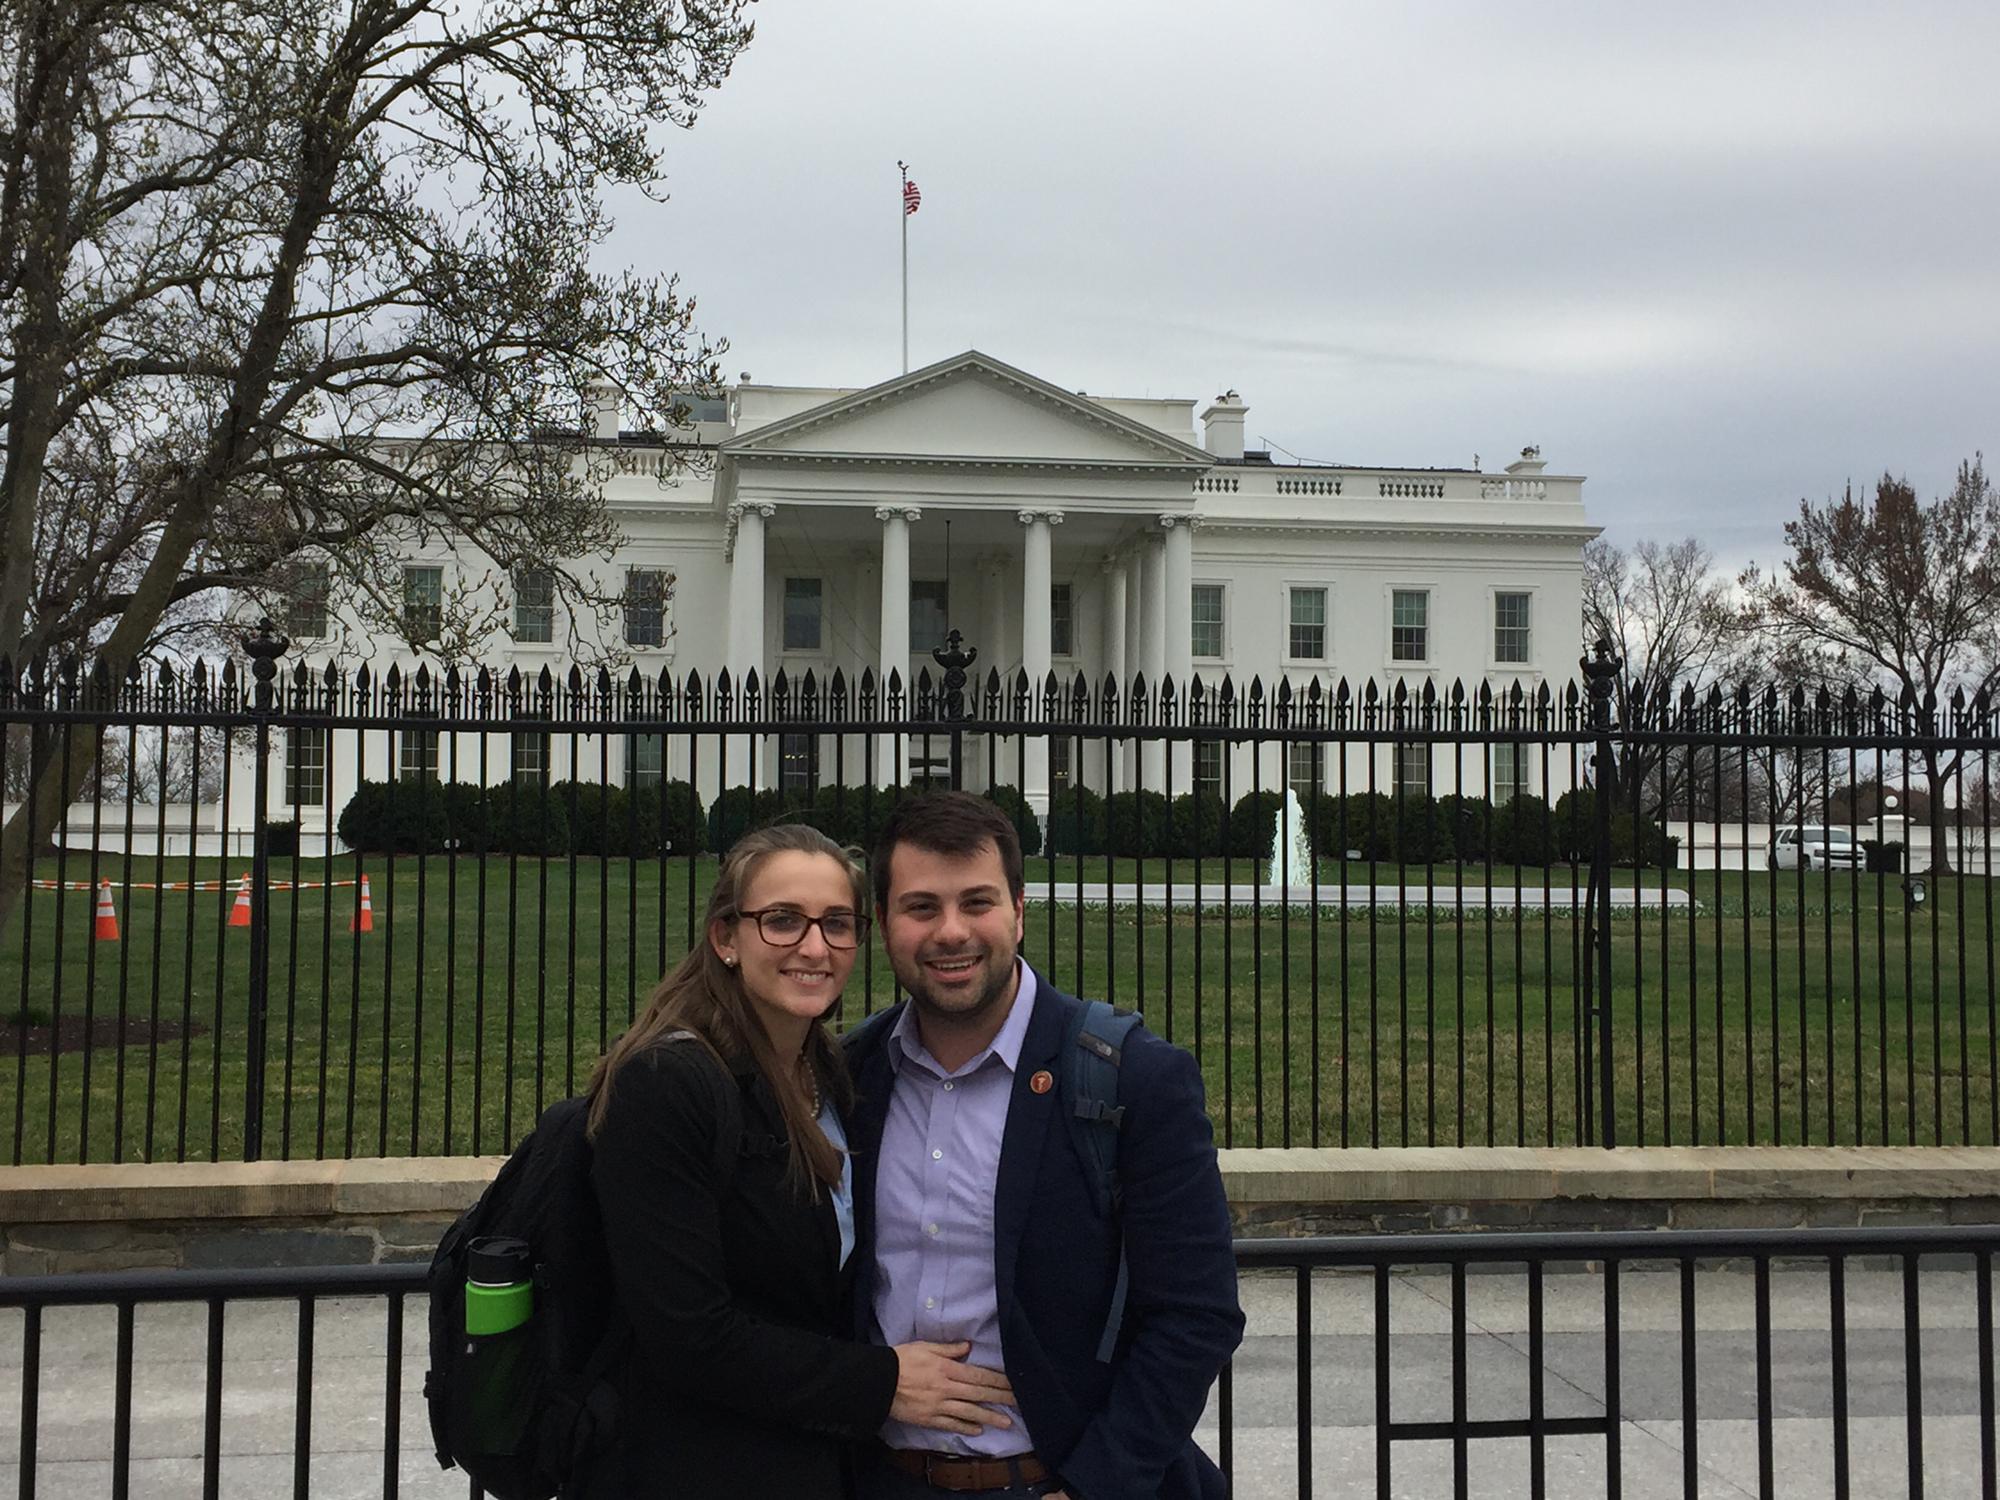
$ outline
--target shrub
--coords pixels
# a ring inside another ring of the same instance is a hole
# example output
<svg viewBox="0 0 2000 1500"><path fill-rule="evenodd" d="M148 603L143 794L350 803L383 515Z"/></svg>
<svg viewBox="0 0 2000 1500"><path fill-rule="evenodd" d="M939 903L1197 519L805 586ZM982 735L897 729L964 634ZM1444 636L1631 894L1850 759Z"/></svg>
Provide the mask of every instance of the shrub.
<svg viewBox="0 0 2000 1500"><path fill-rule="evenodd" d="M1407 793L1398 799L1392 799L1396 816L1394 858L1403 863L1416 865L1448 862L1454 858L1454 846L1449 822L1438 800L1425 793Z"/></svg>
<svg viewBox="0 0 2000 1500"><path fill-rule="evenodd" d="M1051 855L1096 855L1105 852L1106 820L1103 799L1088 787L1072 786L1051 799L1048 836L1048 850Z"/></svg>
<svg viewBox="0 0 2000 1500"><path fill-rule="evenodd" d="M501 853L556 855L569 853L571 846L571 833L564 801L552 795L550 787L530 780L513 780L485 789L483 815L483 835L487 852Z"/></svg>
<svg viewBox="0 0 2000 1500"><path fill-rule="evenodd" d="M1346 840L1345 848L1357 851L1360 860L1391 863L1396 857L1397 837L1397 812L1393 799L1383 792L1351 792L1345 799Z"/></svg>
<svg viewBox="0 0 2000 1500"><path fill-rule="evenodd" d="M1479 862L1485 860L1490 848L1489 831L1498 832L1492 806L1484 797L1451 794L1438 799L1438 810L1447 828L1454 857L1469 862Z"/></svg>
<svg viewBox="0 0 2000 1500"><path fill-rule="evenodd" d="M446 803L450 793L437 784L375 782L362 781L342 811L335 827L339 836L350 848L370 852L399 853L442 853L447 844Z"/></svg>
<svg viewBox="0 0 2000 1500"><path fill-rule="evenodd" d="M1285 801L1282 792L1263 790L1244 793L1231 809L1227 836L1231 854L1236 857L1254 860L1262 864L1269 861L1276 835L1279 815Z"/></svg>
<svg viewBox="0 0 2000 1500"><path fill-rule="evenodd" d="M272 857L286 856L295 858L299 853L299 821L293 820L267 822L265 826L266 846L268 855Z"/></svg>
<svg viewBox="0 0 2000 1500"><path fill-rule="evenodd" d="M1175 858L1220 858L1224 852L1223 832L1226 808L1220 796L1212 791L1188 792L1174 798L1170 808L1171 852Z"/></svg>
<svg viewBox="0 0 2000 1500"><path fill-rule="evenodd" d="M1161 792L1143 790L1114 793L1106 801L1105 849L1108 854L1124 857L1158 858L1165 856L1171 846L1172 832L1171 804Z"/></svg>
<svg viewBox="0 0 2000 1500"><path fill-rule="evenodd" d="M740 785L723 789L708 809L709 847L719 856L724 856L746 832L781 819L785 813L808 813L812 808L801 799L788 799L784 793L772 788L753 789Z"/></svg>
<svg viewBox="0 0 2000 1500"><path fill-rule="evenodd" d="M990 788L984 795L1003 811L1015 827L1024 857L1032 857L1041 853L1042 833L1040 821L1032 811L1024 794L1017 787L1003 785ZM1052 793L1051 804L1069 795L1068 790Z"/></svg>
<svg viewBox="0 0 2000 1500"><path fill-rule="evenodd" d="M1497 811L1494 822L1493 855L1498 862L1528 866L1541 866L1554 862L1556 850L1555 815L1544 800L1531 794L1519 794Z"/></svg>
<svg viewBox="0 0 2000 1500"><path fill-rule="evenodd" d="M1573 863L1589 863L1594 845L1594 790L1589 788L1574 788L1558 797L1554 810L1558 858Z"/></svg>

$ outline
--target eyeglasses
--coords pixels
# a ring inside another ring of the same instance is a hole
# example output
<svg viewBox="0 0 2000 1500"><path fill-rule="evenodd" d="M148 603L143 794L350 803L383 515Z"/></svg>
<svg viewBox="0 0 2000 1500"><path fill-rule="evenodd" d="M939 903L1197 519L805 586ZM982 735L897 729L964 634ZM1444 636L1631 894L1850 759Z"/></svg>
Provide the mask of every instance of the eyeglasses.
<svg viewBox="0 0 2000 1500"><path fill-rule="evenodd" d="M857 947L867 931L868 919L852 912L834 911L815 918L791 908L774 907L758 910L739 910L737 917L755 920L763 940L775 946L796 946L802 942L809 928L817 924L828 947L836 949L852 949Z"/></svg>

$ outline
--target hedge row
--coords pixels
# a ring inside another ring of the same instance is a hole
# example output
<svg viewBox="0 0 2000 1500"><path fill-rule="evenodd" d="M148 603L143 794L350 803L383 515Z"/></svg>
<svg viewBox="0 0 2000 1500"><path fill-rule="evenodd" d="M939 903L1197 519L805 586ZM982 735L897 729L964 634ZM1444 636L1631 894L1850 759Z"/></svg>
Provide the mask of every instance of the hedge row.
<svg viewBox="0 0 2000 1500"><path fill-rule="evenodd" d="M867 851L892 809L907 796L922 795L920 787L867 788L824 786L811 794L734 786L721 792L709 811L709 842L715 853L724 853L747 831L777 821L802 821L819 828L835 841ZM983 794L1009 815L1019 834L1025 855L1041 853L1041 828L1018 789L1002 785Z"/></svg>
<svg viewBox="0 0 2000 1500"><path fill-rule="evenodd" d="M531 781L511 781L491 786L462 783L363 782L337 818L337 833L349 847L370 852L568 854L652 857L665 852L701 852L706 846L706 826L699 798L685 781L639 790L567 782L545 787Z"/></svg>

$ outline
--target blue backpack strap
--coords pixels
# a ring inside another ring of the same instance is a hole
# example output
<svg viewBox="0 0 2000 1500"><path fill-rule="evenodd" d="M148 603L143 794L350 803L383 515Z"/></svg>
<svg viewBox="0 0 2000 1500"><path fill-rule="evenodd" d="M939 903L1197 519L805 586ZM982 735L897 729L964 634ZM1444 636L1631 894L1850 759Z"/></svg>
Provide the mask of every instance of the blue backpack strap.
<svg viewBox="0 0 2000 1500"><path fill-rule="evenodd" d="M1063 1051L1065 1090L1088 1158L1094 1169L1093 1188L1100 1212L1115 1220L1122 1204L1117 1175L1117 1143L1125 1108L1118 1102L1123 1046L1142 1018L1135 1012L1121 1012L1102 1001L1083 1001L1069 1023ZM1096 1356L1100 1362L1110 1363L1120 1335L1129 1285L1129 1272L1121 1230L1119 1262L1107 1318Z"/></svg>

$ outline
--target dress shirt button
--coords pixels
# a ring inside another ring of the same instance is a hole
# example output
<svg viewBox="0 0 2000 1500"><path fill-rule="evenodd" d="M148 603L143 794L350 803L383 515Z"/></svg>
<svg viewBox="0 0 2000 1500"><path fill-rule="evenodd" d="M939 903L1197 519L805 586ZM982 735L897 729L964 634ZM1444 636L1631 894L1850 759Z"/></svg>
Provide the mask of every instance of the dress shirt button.
<svg viewBox="0 0 2000 1500"><path fill-rule="evenodd" d="M926 1226L926 1230L929 1235L936 1236L939 1232L939 1225L934 1222Z"/></svg>
<svg viewBox="0 0 2000 1500"><path fill-rule="evenodd" d="M942 1156L942 1151L939 1149L934 1149L932 1153L931 1152L933 1160L940 1160Z"/></svg>
<svg viewBox="0 0 2000 1500"><path fill-rule="evenodd" d="M947 1080L942 1085L944 1091L949 1092L954 1089L954 1082Z"/></svg>
<svg viewBox="0 0 2000 1500"><path fill-rule="evenodd" d="M926 1297L925 1304L927 1310L934 1309L936 1304L936 1297Z"/></svg>

